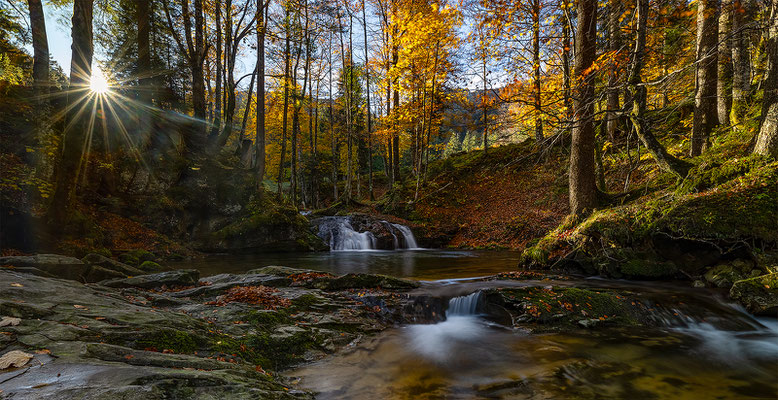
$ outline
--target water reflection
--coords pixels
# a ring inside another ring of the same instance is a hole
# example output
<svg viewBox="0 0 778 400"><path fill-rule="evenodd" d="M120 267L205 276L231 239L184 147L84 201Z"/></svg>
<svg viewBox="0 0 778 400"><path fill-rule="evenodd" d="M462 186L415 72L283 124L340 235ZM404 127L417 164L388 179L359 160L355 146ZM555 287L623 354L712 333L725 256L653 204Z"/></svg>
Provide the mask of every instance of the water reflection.
<svg viewBox="0 0 778 400"><path fill-rule="evenodd" d="M515 269L519 253L507 251L493 252L470 251L421 250L376 251L346 251L311 253L298 253L235 255L226 255L210 256L203 259L172 263L171 266L178 268L198 268L204 276L222 273L238 273L270 265L281 265L290 267L312 269L339 275L349 273L373 273L427 280L484 276Z"/></svg>

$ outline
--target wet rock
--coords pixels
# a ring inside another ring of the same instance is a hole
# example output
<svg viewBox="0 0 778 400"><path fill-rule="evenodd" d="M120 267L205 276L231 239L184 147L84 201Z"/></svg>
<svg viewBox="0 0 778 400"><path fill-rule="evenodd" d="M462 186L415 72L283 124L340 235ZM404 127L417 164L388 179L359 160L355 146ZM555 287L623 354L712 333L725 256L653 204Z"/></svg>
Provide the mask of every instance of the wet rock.
<svg viewBox="0 0 778 400"><path fill-rule="evenodd" d="M81 276L90 267L77 258L54 254L38 254L31 256L18 256L0 257L0 265L9 265L22 268L33 268L60 278L75 280L80 280Z"/></svg>
<svg viewBox="0 0 778 400"><path fill-rule="evenodd" d="M730 290L730 298L737 301L745 307L748 311L758 315L768 315L775 316L778 311L778 273L773 273L753 278L746 279L735 282Z"/></svg>
<svg viewBox="0 0 778 400"><path fill-rule="evenodd" d="M117 279L100 282L101 285L116 288L125 288L134 287L146 289L151 289L165 286L169 287L178 286L189 286L197 284L199 277L199 271L192 269L187 270L180 270L170 271L154 274L144 275L123 279Z"/></svg>
<svg viewBox="0 0 778 400"><path fill-rule="evenodd" d="M127 274L111 269L106 268L96 265L92 265L82 276L82 281L88 283L94 283L110 279L120 279L127 278Z"/></svg>
<svg viewBox="0 0 778 400"><path fill-rule="evenodd" d="M704 275L705 280L714 286L721 288L726 288L731 287L733 283L739 280L745 279L746 275L738 268L739 264L737 263L733 263L731 264L721 264L714 267L707 271Z"/></svg>
<svg viewBox="0 0 778 400"><path fill-rule="evenodd" d="M363 289L368 289L377 288L393 290L400 289L412 289L420 286L417 282L405 279L396 278L384 275L374 274L347 274L321 283L322 288L328 290Z"/></svg>
<svg viewBox="0 0 778 400"><path fill-rule="evenodd" d="M143 271L124 263L111 259L100 254L90 253L81 260L85 263L94 266L98 266L108 270L112 270L120 273L126 276L144 275ZM93 280L88 282L94 282Z"/></svg>
<svg viewBox="0 0 778 400"><path fill-rule="evenodd" d="M159 264L153 261L144 261L138 266L138 270L139 269L146 273L151 273L163 271L165 268Z"/></svg>

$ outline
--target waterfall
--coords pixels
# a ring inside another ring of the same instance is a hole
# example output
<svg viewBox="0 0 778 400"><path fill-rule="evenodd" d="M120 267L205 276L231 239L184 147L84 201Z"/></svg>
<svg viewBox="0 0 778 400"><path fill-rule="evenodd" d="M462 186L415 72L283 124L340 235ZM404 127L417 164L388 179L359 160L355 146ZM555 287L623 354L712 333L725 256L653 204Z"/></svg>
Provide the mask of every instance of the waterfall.
<svg viewBox="0 0 778 400"><path fill-rule="evenodd" d="M406 249L417 249L419 248L412 232L409 227L400 224L396 224L392 223L391 225L399 231L400 231L404 239Z"/></svg>
<svg viewBox="0 0 778 400"><path fill-rule="evenodd" d="M329 245L331 250L368 250L381 249L385 250L398 249L419 249L418 244L410 228L404 225L378 220L364 220L364 216L357 217L353 216L332 216L317 219L311 222L318 227L318 236ZM391 240L391 244L386 241Z"/></svg>
<svg viewBox="0 0 778 400"><path fill-rule="evenodd" d="M481 293L482 292L478 291L469 295L457 297L450 299L448 308L446 312L446 317L457 316L470 316L477 315L477 309L480 301Z"/></svg>
<svg viewBox="0 0 778 400"><path fill-rule="evenodd" d="M319 237L328 242L331 250L369 250L374 249L376 240L374 236L371 232L356 232L347 217L325 217L320 220L319 225Z"/></svg>

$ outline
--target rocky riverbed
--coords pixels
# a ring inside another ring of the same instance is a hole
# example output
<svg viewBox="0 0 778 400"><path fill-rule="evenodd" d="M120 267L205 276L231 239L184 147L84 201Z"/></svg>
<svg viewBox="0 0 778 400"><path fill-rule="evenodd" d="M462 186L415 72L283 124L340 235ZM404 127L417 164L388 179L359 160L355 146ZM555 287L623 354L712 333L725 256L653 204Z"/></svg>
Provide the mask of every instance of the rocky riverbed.
<svg viewBox="0 0 778 400"><path fill-rule="evenodd" d="M662 285L633 287L624 282L582 281L562 275L522 271L464 281L427 283L372 274L333 275L317 271L270 266L238 274L224 274L202 277L196 269L171 270L142 275L143 270L164 269L150 264L131 266L92 255L82 260L53 255L0 258L0 399L47 399L278 398L312 398L315 394L292 384L280 372L324 358L348 348L355 348L391 327L441 323L459 295L473 299L470 311L507 330L545 334L552 332L583 332L664 327L694 317L707 321L733 321L744 318L729 306L718 308L666 293ZM759 283L735 288L732 294L762 306L772 304L771 287ZM748 319L740 324L751 330Z"/></svg>

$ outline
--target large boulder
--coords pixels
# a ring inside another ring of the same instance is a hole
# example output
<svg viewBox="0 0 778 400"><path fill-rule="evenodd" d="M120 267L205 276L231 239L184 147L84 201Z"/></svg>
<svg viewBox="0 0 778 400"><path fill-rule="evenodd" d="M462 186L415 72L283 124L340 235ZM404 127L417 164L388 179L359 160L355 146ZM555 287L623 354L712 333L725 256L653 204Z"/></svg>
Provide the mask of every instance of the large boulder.
<svg viewBox="0 0 778 400"><path fill-rule="evenodd" d="M89 270L89 266L79 259L62 255L52 254L37 254L30 256L18 256L0 257L0 265L6 265L15 267L28 269L33 268L59 278L75 280L80 281L83 274ZM28 271L33 272L33 270Z"/></svg>
<svg viewBox="0 0 778 400"><path fill-rule="evenodd" d="M745 307L749 312L759 315L768 315L775 316L778 311L778 273L773 273L735 282L730 290L730 298L737 301Z"/></svg>
<svg viewBox="0 0 778 400"><path fill-rule="evenodd" d="M126 276L144 275L143 271L124 263L111 259L99 254L91 253L82 258L82 261L93 266L98 266L106 269L115 271L125 275Z"/></svg>
<svg viewBox="0 0 778 400"><path fill-rule="evenodd" d="M153 274L137 276L130 278L109 280L100 282L101 285L116 288L128 288L133 287L145 289L153 289L165 286L169 287L182 286L188 286L197 285L199 278L199 271L191 269L185 270L176 270Z"/></svg>

